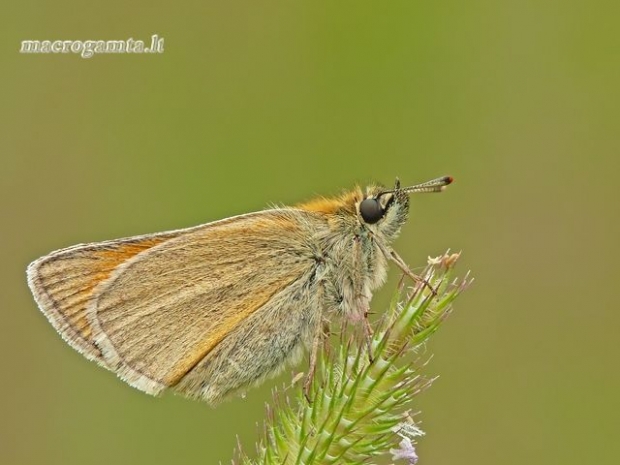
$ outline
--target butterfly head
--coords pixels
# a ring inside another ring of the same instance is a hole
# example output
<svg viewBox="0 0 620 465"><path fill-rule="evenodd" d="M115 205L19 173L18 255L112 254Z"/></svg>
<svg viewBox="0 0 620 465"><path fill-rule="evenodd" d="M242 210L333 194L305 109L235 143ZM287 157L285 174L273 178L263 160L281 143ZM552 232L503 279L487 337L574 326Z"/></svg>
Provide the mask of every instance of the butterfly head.
<svg viewBox="0 0 620 465"><path fill-rule="evenodd" d="M369 186L364 196L356 205L357 214L359 222L374 232L379 233L389 240L394 238L407 219L409 208L409 197L410 193L429 192L440 192L454 180L450 177L446 176L423 183L407 187L401 187L400 182L397 178L393 189L388 190L380 186Z"/></svg>

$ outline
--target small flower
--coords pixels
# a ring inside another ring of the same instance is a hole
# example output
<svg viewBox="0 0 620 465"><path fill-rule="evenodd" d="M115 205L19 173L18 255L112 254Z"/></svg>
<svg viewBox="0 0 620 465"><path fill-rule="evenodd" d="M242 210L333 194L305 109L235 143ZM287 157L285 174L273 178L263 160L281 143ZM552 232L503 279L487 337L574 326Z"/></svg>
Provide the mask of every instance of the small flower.
<svg viewBox="0 0 620 465"><path fill-rule="evenodd" d="M398 449L390 449L390 453L392 454L392 460L398 460L403 459L408 460L409 465L415 465L418 460L418 456L416 453L415 448L409 438L403 438L399 444L400 448Z"/></svg>
<svg viewBox="0 0 620 465"><path fill-rule="evenodd" d="M398 435L403 438L407 438L412 439L416 437L425 435L424 431L417 427L411 418L409 416L408 420L400 423L396 426L392 428L392 431ZM404 415L408 415L407 411Z"/></svg>
<svg viewBox="0 0 620 465"><path fill-rule="evenodd" d="M444 254L436 257L432 257L428 256L427 263L432 266L442 266L446 269L451 269L458 260L460 256L460 252L450 254L449 251Z"/></svg>

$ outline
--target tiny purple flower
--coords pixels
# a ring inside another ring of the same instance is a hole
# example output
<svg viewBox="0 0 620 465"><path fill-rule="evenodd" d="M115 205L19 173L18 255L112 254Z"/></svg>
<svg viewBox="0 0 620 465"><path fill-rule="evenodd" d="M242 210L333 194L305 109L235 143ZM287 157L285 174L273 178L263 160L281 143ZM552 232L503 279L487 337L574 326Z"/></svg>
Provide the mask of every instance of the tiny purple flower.
<svg viewBox="0 0 620 465"><path fill-rule="evenodd" d="M400 447L397 449L389 449L393 456L392 460L406 459L410 465L415 465L418 460L418 456L416 453L415 448L409 438L403 438L399 444Z"/></svg>

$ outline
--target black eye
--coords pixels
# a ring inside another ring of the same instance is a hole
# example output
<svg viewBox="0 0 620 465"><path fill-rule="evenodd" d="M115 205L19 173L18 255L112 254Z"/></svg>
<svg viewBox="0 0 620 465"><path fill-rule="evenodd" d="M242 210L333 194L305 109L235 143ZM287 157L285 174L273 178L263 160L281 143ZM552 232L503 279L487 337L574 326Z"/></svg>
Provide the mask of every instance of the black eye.
<svg viewBox="0 0 620 465"><path fill-rule="evenodd" d="M378 200L373 198L369 198L364 200L360 203L359 210L362 217L364 221L368 224L373 224L378 222L385 214L385 210L381 206Z"/></svg>

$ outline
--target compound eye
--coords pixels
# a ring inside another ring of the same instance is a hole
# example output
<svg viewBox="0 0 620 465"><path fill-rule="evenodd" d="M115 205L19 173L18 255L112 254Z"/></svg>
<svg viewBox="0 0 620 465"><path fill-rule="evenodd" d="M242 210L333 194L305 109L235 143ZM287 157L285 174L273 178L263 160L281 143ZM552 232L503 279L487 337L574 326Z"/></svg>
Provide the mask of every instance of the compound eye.
<svg viewBox="0 0 620 465"><path fill-rule="evenodd" d="M369 198L364 200L360 203L359 210L363 220L368 224L373 224L378 222L384 215L385 211L382 207L377 199Z"/></svg>

